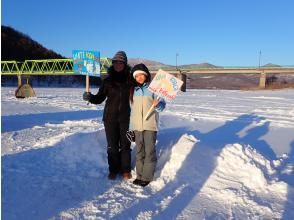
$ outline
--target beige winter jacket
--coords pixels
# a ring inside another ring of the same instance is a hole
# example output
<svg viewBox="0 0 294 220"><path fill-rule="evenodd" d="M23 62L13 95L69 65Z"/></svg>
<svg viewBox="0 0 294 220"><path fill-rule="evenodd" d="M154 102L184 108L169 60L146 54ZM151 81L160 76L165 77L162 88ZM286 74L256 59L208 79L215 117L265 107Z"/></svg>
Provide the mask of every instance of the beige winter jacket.
<svg viewBox="0 0 294 220"><path fill-rule="evenodd" d="M149 83L145 84L141 87L135 87L133 99L133 103L131 103L130 130L142 131L145 130L158 131L158 127L159 115L158 111L162 111L165 107L165 103L162 99L156 107L156 111L154 107L154 109L149 117L145 121L144 119L147 113L151 107L154 99L158 98L155 94L148 90L148 87Z"/></svg>

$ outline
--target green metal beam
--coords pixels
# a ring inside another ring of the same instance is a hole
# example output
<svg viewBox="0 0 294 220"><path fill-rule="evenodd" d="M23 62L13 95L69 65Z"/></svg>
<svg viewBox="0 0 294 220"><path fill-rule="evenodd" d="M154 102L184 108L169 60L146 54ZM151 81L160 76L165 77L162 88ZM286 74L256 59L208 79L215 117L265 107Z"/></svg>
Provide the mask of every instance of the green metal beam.
<svg viewBox="0 0 294 220"><path fill-rule="evenodd" d="M46 59L42 60L25 60L24 62L10 61L1 61L1 75L57 75L70 75L74 74L73 69L73 60L71 59ZM105 58L100 58L101 68L100 70L101 74L105 74L107 72L107 68L111 65L111 59Z"/></svg>
<svg viewBox="0 0 294 220"><path fill-rule="evenodd" d="M10 61L1 61L1 75L73 75L73 59L45 59L43 60L25 60L24 62ZM215 71L228 70L233 71L233 69L237 69L239 72L242 70L258 71L263 70L273 70L277 69L278 70L282 69L286 71L286 69L291 69L292 72L294 72L294 67L292 64L291 66L271 67L263 67L259 68L255 67L227 67L207 68L185 69L181 69L182 72L192 73L194 71L195 72ZM100 70L101 74L105 74L107 72L107 68L111 65L111 59L107 58L100 58L101 68ZM172 73L178 73L178 70L173 69L168 70Z"/></svg>

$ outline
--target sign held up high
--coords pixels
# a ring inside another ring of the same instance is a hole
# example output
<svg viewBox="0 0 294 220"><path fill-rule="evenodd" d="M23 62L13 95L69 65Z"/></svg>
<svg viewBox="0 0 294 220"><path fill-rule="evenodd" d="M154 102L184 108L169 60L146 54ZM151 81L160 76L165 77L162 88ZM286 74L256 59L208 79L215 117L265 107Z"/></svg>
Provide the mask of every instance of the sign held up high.
<svg viewBox="0 0 294 220"><path fill-rule="evenodd" d="M73 50L72 54L73 60L73 70L75 74L90 76L100 77L100 52L98 51L93 51L77 50Z"/></svg>
<svg viewBox="0 0 294 220"><path fill-rule="evenodd" d="M100 77L100 52L96 51L75 50L73 50L72 54L73 58L73 70L75 74L84 75L86 75L86 91L89 92L90 79L88 78L91 76Z"/></svg>

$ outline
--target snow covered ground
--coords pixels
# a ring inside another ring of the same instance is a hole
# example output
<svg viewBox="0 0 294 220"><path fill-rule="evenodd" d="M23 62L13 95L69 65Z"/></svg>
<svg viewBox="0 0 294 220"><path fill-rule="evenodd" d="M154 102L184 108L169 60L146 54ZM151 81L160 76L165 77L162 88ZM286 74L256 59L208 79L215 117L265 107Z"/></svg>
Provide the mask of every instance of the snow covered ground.
<svg viewBox="0 0 294 220"><path fill-rule="evenodd" d="M2 119L1 123L2 205L2 218L6 220L15 219L148 219L293 219L294 215L294 90L263 91L190 90L179 95L174 103L168 104L167 109L160 115L160 131L158 135L157 148L158 162L154 181L145 188L133 185L130 181L124 182L121 178L111 182L107 179L106 140L102 121L103 105L87 105L81 98L84 89L44 88L35 88L37 97L26 99L15 99L14 94L15 88L1 88L1 110ZM132 145L133 168L136 148Z"/></svg>

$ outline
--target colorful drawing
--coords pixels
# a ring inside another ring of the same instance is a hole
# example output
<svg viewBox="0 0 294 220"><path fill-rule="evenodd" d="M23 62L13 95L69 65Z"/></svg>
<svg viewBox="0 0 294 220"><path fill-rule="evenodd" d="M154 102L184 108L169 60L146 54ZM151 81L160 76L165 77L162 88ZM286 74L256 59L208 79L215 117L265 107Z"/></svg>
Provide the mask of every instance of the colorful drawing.
<svg viewBox="0 0 294 220"><path fill-rule="evenodd" d="M154 93L168 101L171 101L175 99L177 93L180 89L183 83L184 82L174 76L160 69L159 69L149 86L148 89Z"/></svg>
<svg viewBox="0 0 294 220"><path fill-rule="evenodd" d="M96 51L95 51L74 50L73 50L72 54L73 58L73 69L75 74L93 76L100 77L100 52Z"/></svg>

